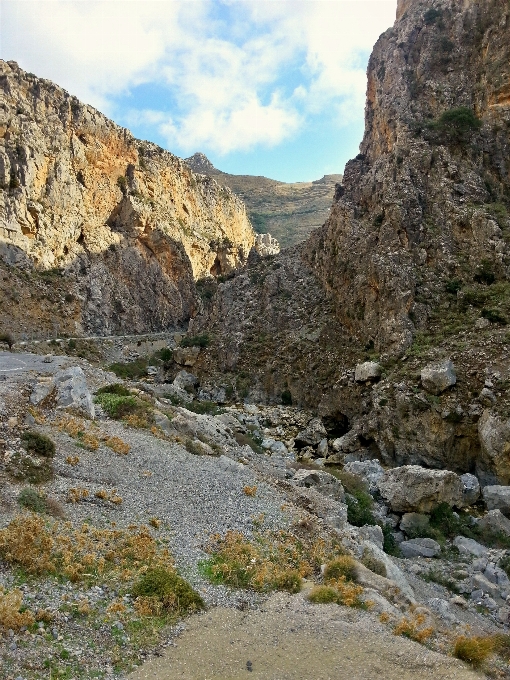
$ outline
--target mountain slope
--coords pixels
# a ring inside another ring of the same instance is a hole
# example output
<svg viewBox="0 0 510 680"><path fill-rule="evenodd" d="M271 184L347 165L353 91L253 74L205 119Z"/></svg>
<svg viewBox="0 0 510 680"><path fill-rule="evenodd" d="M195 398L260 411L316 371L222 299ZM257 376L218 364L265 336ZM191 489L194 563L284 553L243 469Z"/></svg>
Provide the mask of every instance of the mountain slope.
<svg viewBox="0 0 510 680"><path fill-rule="evenodd" d="M222 185L227 186L244 201L251 221L256 231L260 233L269 233L277 239L283 248L294 245L306 239L312 230L322 225L328 217L336 186L342 179L342 174L326 175L321 179L311 182L284 183L261 176L241 175L232 175L216 169L204 154L196 153L185 161L193 171L213 177Z"/></svg>
<svg viewBox="0 0 510 680"><path fill-rule="evenodd" d="M245 262L255 237L241 200L209 178L195 176L181 160L150 142L141 142L91 107L82 103L54 84L22 71L15 62L0 61L0 83L3 95L0 111L0 255L7 263L40 270L58 269L64 272L71 292L80 301L76 329L102 333L156 330L187 321L196 306L194 279L211 274L228 273Z"/></svg>

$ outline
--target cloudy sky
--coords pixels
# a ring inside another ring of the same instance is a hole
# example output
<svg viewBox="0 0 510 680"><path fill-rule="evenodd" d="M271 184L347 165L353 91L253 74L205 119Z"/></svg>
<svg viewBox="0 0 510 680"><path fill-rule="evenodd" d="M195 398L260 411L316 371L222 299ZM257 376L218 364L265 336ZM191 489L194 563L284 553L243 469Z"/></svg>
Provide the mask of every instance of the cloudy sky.
<svg viewBox="0 0 510 680"><path fill-rule="evenodd" d="M367 60L376 38L394 23L396 0L0 0L0 57L17 61L23 69L50 79L131 129L136 136L158 143L183 158L202 150L219 169L234 173L261 174L285 181L312 180L328 173L342 172L346 161L357 153L362 134Z"/></svg>

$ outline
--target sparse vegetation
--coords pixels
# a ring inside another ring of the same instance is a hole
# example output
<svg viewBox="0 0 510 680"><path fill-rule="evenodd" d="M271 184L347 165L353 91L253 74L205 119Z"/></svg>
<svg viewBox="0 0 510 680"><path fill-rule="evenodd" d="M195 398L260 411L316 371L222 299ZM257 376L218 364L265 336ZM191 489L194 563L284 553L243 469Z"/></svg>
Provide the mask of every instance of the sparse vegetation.
<svg viewBox="0 0 510 680"><path fill-rule="evenodd" d="M21 491L18 496L18 504L22 507L36 513L44 513L47 511L47 507L45 497L35 489L28 487Z"/></svg>
<svg viewBox="0 0 510 680"><path fill-rule="evenodd" d="M202 335L191 336L187 336L182 339L179 345L184 348L197 346L203 348L207 347L210 343L211 340L209 334L200 334Z"/></svg>
<svg viewBox="0 0 510 680"><path fill-rule="evenodd" d="M135 380L147 375L147 370L148 362L146 358L140 358L131 362L118 362L111 364L108 368L120 378L124 380Z"/></svg>
<svg viewBox="0 0 510 680"><path fill-rule="evenodd" d="M455 657L470 664L475 668L479 668L483 663L494 651L495 647L495 643L493 637L473 636L460 636L455 640L453 653Z"/></svg>
<svg viewBox="0 0 510 680"><path fill-rule="evenodd" d="M413 615L410 617L403 617L394 629L394 635L399 636L403 636L420 643L423 643L433 635L435 631L433 625L427 625L427 618L423 613Z"/></svg>
<svg viewBox="0 0 510 680"><path fill-rule="evenodd" d="M48 436L32 431L26 431L20 436L23 444L29 454L50 458L54 457L56 451L54 442Z"/></svg>
<svg viewBox="0 0 510 680"><path fill-rule="evenodd" d="M131 589L131 594L137 599L139 611L144 608L151 610L155 614L159 615L162 611L183 614L203 609L205 605L199 594L181 577L173 569L158 567L149 570L141 576Z"/></svg>
<svg viewBox="0 0 510 680"><path fill-rule="evenodd" d="M377 559L371 552L365 549L361 559L361 563L370 570L375 573L383 577L387 577L387 570L385 565L382 561Z"/></svg>
<svg viewBox="0 0 510 680"><path fill-rule="evenodd" d="M120 383L113 383L115 384L105 386L97 390L96 395L107 394L113 394L119 396L130 396L130 392L125 386Z"/></svg>
<svg viewBox="0 0 510 680"><path fill-rule="evenodd" d="M0 333L0 343L4 343L8 345L9 350L11 350L13 345L14 345L14 339L11 333L7 332L2 332L4 333Z"/></svg>

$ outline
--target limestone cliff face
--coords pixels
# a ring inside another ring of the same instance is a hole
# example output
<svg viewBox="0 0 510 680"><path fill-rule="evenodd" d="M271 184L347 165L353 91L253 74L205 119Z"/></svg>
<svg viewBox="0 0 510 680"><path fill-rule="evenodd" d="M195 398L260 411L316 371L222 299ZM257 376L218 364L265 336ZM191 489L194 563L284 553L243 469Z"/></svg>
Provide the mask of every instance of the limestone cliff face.
<svg viewBox="0 0 510 680"><path fill-rule="evenodd" d="M91 107L83 104L53 83L23 72L14 62L0 62L1 99L0 106L0 256L9 263L45 269L59 268L76 280L76 288L82 300L82 326L90 331L113 332L122 330L143 331L185 321L195 310L194 278L228 273L244 263L254 242L254 234L241 201L210 178L193 174L181 160L153 144L136 140L129 131L118 126Z"/></svg>
<svg viewBox="0 0 510 680"><path fill-rule="evenodd" d="M431 310L445 305L445 286L454 279L462 286L472 285L482 269L497 281L507 279L510 259L506 236L510 227L506 211L510 195L510 71L510 15L506 0L437 0L425 4L416 0L399 0L396 25L384 33L377 42L369 63L365 133L358 157L347 164L342 189L324 227L309 240L308 259L337 304L338 315L355 338L380 350L402 353L411 343L415 331L426 328ZM469 109L470 115L461 120L460 108Z"/></svg>

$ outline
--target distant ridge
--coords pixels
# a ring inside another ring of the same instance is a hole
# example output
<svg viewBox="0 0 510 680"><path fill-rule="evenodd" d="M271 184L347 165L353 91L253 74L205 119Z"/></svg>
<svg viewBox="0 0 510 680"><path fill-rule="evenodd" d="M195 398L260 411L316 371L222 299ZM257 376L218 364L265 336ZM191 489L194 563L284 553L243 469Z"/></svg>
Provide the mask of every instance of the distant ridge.
<svg viewBox="0 0 510 680"><path fill-rule="evenodd" d="M343 180L341 174L326 175L320 179L310 182L285 183L262 176L228 174L216 169L204 153L198 152L184 160L194 172L211 176L220 184L227 186L244 201L254 229L259 233L271 233L280 243L282 248L288 247L305 240L313 229L322 226L329 214L335 191L335 185Z"/></svg>

